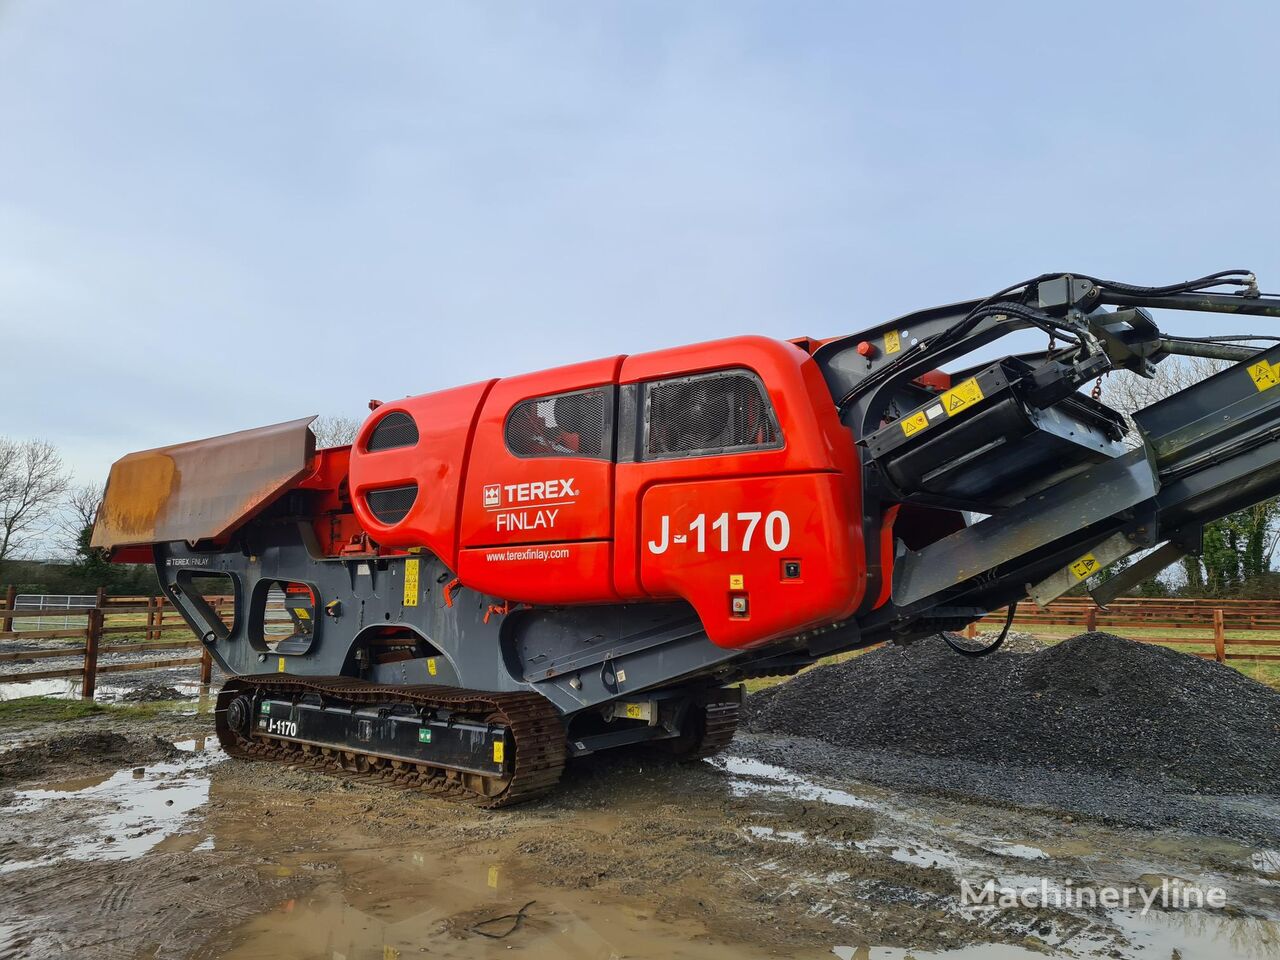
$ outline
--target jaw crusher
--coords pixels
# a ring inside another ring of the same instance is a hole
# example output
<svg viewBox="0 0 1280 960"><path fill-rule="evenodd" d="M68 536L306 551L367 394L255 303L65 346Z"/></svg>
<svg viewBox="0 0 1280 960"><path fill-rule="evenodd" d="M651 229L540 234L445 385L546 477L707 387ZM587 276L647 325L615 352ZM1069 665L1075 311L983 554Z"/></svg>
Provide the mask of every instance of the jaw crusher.
<svg viewBox="0 0 1280 960"><path fill-rule="evenodd" d="M829 654L953 630L1023 599L1045 604L1124 556L1141 556L1093 593L1101 604L1197 547L1203 524L1280 493L1280 345L1262 349L1240 337L1168 337L1155 324L1150 309L1280 316L1280 299L1260 295L1252 273L1229 271L1166 287L1141 287L1073 274L1046 274L979 300L926 309L845 337L783 341L751 336L601 360L372 404L352 445L317 450L310 418L132 454L114 463L91 541L120 562L153 562L163 591L230 678L218 696L215 724L231 755L306 764L497 807L552 789L567 758L628 746L690 759L717 753L734 735L743 678L791 674ZM1107 406L1087 387L1114 369L1149 377L1168 355L1225 359L1226 370L1128 417ZM1046 348L972 365L972 355L1016 330L1043 333ZM289 630L273 633L269 610L283 599ZM215 593L232 597L229 613L207 599Z"/></svg>

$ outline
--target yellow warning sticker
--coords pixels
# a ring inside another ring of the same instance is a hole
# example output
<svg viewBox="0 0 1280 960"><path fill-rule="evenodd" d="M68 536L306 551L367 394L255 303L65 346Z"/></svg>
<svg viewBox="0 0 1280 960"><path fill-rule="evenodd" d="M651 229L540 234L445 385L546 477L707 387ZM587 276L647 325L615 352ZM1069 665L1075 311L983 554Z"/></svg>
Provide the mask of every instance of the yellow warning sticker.
<svg viewBox="0 0 1280 960"><path fill-rule="evenodd" d="M1280 384L1280 364L1273 365L1264 359L1247 367L1247 371L1258 390L1263 391Z"/></svg>
<svg viewBox="0 0 1280 960"><path fill-rule="evenodd" d="M278 657L278 672L282 673L286 672L286 657Z"/></svg>
<svg viewBox="0 0 1280 960"><path fill-rule="evenodd" d="M1070 564L1069 568L1074 578L1078 581L1082 581L1096 573L1101 569L1101 565L1093 554L1088 553Z"/></svg>
<svg viewBox="0 0 1280 960"><path fill-rule="evenodd" d="M437 676L437 667L436 658L427 658L427 667L430 676Z"/></svg>
<svg viewBox="0 0 1280 960"><path fill-rule="evenodd" d="M294 613L300 620L306 620L310 619L310 614L306 608L301 607L292 608Z"/></svg>
<svg viewBox="0 0 1280 960"><path fill-rule="evenodd" d="M972 378L965 381L942 394L941 401L943 408L949 417L985 399L977 380Z"/></svg>
<svg viewBox="0 0 1280 960"><path fill-rule="evenodd" d="M887 354L892 354L900 351L901 347L901 339L899 331L890 331L885 334L884 339L884 352Z"/></svg>
<svg viewBox="0 0 1280 960"><path fill-rule="evenodd" d="M729 576L729 589L734 590L740 590L744 589L744 576L741 574L733 574Z"/></svg>
<svg viewBox="0 0 1280 960"><path fill-rule="evenodd" d="M493 762L501 764L504 760L504 741L499 739L494 741L493 746Z"/></svg>
<svg viewBox="0 0 1280 960"><path fill-rule="evenodd" d="M904 433L908 437L929 426L929 421L924 411L919 411L899 421Z"/></svg>
<svg viewBox="0 0 1280 960"><path fill-rule="evenodd" d="M418 606L419 584L419 573L420 559L412 558L405 562L405 575L403 599L403 605L407 607L414 607Z"/></svg>
<svg viewBox="0 0 1280 960"><path fill-rule="evenodd" d="M625 713L628 718L633 719L643 719L645 712L642 705L638 703L628 703L625 707Z"/></svg>

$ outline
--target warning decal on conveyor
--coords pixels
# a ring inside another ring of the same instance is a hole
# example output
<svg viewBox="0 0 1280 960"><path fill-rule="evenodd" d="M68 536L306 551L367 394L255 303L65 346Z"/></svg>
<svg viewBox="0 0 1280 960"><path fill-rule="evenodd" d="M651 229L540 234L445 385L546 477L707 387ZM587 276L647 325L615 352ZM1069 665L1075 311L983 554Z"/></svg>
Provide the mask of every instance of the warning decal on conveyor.
<svg viewBox="0 0 1280 960"><path fill-rule="evenodd" d="M1082 581L1096 573L1102 566L1092 553L1088 553L1077 560L1070 564L1069 568L1076 580Z"/></svg>
<svg viewBox="0 0 1280 960"><path fill-rule="evenodd" d="M942 404L948 416L952 416L981 401L985 397L976 379L972 378L965 381L942 394Z"/></svg>
<svg viewBox="0 0 1280 960"><path fill-rule="evenodd" d="M905 418L900 421L904 435L908 437L929 426L929 421L924 411L917 411L917 412Z"/></svg>
<svg viewBox="0 0 1280 960"><path fill-rule="evenodd" d="M898 352L901 348L901 339L898 331L888 331L884 337L884 353L891 354Z"/></svg>
<svg viewBox="0 0 1280 960"><path fill-rule="evenodd" d="M1280 364L1274 365L1264 359L1247 367L1247 371L1259 391L1263 391L1280 384Z"/></svg>

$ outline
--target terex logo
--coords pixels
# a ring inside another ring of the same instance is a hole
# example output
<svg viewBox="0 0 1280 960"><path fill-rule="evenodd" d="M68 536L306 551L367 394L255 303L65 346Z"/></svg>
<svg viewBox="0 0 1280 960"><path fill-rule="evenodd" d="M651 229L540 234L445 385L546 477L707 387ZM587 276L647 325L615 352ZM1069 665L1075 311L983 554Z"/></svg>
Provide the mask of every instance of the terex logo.
<svg viewBox="0 0 1280 960"><path fill-rule="evenodd" d="M574 478L569 478L504 485L508 503L517 503L569 499L577 496L577 492L573 486Z"/></svg>
<svg viewBox="0 0 1280 960"><path fill-rule="evenodd" d="M510 508L520 504L530 504L557 503L571 501L580 494L575 485L575 478L558 478L515 484L500 484L492 483L483 485L483 504L486 509Z"/></svg>

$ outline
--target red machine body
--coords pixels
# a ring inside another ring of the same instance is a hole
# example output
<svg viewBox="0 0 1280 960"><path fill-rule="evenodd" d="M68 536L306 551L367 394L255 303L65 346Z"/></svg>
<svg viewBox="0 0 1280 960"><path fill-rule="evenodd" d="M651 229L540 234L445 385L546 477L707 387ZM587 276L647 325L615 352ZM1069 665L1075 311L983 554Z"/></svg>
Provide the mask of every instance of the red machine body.
<svg viewBox="0 0 1280 960"><path fill-rule="evenodd" d="M383 548L428 549L455 571L463 586L517 603L547 606L683 598L696 609L711 640L725 647L744 647L849 616L864 600L861 531L851 516L859 501L856 456L850 434L839 422L827 386L808 352L794 343L740 336L694 346L595 361L412 397L379 406L364 423L349 453L349 501L361 528ZM727 405L735 442L716 449L681 449L659 437L663 392ZM389 446L378 438L380 425L406 422L416 424L416 440ZM377 509L387 491L412 502L394 511ZM338 464L346 451L321 451Z"/></svg>

